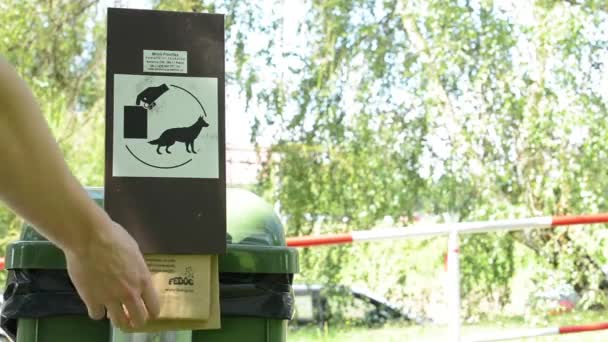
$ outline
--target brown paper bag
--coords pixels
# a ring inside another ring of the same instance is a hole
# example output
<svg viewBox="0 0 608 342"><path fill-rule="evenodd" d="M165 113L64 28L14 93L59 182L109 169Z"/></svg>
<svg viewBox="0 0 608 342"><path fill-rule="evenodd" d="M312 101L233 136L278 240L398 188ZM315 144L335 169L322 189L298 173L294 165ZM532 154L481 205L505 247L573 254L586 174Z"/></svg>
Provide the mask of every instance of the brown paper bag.
<svg viewBox="0 0 608 342"><path fill-rule="evenodd" d="M135 330L128 330L128 332L150 332L180 330L197 330L220 329L219 284L218 257L206 255L146 255L146 260L152 273L153 280L161 301L161 313L158 320L148 321L143 328Z"/></svg>
<svg viewBox="0 0 608 342"><path fill-rule="evenodd" d="M211 255L156 255L145 257L152 274L152 281L159 295L160 307L159 319L205 319L209 318L210 298Z"/></svg>

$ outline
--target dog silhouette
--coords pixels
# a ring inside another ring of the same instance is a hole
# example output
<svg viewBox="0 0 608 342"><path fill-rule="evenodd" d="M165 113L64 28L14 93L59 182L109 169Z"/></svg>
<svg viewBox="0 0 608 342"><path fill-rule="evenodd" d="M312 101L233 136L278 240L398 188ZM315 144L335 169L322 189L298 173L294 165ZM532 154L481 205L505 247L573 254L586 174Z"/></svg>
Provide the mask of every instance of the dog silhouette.
<svg viewBox="0 0 608 342"><path fill-rule="evenodd" d="M160 148L164 146L167 153L171 154L168 148L177 142L181 142L185 143L187 152L197 154L194 150L194 142L197 138L204 127L209 127L209 125L201 116L194 124L188 127L181 127L168 129L161 134L159 138L148 142L150 144L157 145L157 153L161 155Z"/></svg>

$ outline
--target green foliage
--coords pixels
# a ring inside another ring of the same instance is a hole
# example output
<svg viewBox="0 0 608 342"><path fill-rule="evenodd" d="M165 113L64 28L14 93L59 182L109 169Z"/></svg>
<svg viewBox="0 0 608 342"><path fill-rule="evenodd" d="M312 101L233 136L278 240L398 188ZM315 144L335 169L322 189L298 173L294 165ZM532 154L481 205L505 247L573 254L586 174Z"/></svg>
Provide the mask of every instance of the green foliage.
<svg viewBox="0 0 608 342"><path fill-rule="evenodd" d="M0 42L0 50L5 58L12 62L33 91L50 126L58 140L68 161L82 181L89 184L100 184L103 177L103 131L103 110L105 75L103 65L105 49L103 42L105 38L105 29L97 19L97 1L86 1L51 1L47 2L25 1L5 1L1 4L0 19L4 23L0 29L0 34L3 38Z"/></svg>
<svg viewBox="0 0 608 342"><path fill-rule="evenodd" d="M332 1L307 2L307 12L298 31L304 49L288 53L281 63L269 62L264 71L281 77L275 83L256 92L247 75L241 76L247 98L262 109L254 125L257 141L264 142L272 135L271 157L261 174L259 190L280 203L291 236L370 228L386 217L397 219L418 212L449 214L458 221L605 211L606 172L600 168L606 157L606 107L604 65L608 19L602 2L537 1L528 3L526 9L510 7L499 2L413 1ZM586 239L572 229L467 237L463 239L463 296L472 306L482 298L492 298L500 307L509 301L508 284L514 272L513 247L516 241L530 248L539 259L539 264L561 274L584 295L596 293L600 277L599 267L606 259L601 247L606 239L593 240L604 230L586 226ZM364 280L366 274L343 260L349 248L337 248L331 252L315 250L304 253L304 260L329 260L309 265L319 268L319 279L337 281ZM599 295L589 302L602 302ZM377 258L379 251L365 257Z"/></svg>
<svg viewBox="0 0 608 342"><path fill-rule="evenodd" d="M463 306L468 316L474 315L482 301L494 302L499 307L504 307L510 301L510 281L514 274L513 246L514 242L510 235L496 236L491 234L485 235L470 235L462 238L461 292L467 295Z"/></svg>
<svg viewBox="0 0 608 342"><path fill-rule="evenodd" d="M200 12L204 11L209 12L214 12L214 6L205 4L205 2L198 0L165 0L157 2L155 9L162 10L182 11L189 12Z"/></svg>

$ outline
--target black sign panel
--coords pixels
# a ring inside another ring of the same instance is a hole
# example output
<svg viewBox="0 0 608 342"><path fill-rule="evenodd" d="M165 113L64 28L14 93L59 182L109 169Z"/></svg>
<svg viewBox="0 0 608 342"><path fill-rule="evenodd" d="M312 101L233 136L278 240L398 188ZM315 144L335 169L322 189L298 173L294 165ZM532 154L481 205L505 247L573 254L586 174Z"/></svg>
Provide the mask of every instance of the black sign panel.
<svg viewBox="0 0 608 342"><path fill-rule="evenodd" d="M224 15L121 9L109 9L107 40L105 206L111 218L123 225L136 240L144 253L175 254L216 254L225 252L226 244L224 81Z"/></svg>

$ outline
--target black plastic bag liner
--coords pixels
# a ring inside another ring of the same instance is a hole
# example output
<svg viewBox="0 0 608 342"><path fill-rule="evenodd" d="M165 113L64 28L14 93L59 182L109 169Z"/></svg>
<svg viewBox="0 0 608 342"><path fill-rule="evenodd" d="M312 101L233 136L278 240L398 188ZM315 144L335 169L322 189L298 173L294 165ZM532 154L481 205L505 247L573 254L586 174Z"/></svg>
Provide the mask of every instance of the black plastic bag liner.
<svg viewBox="0 0 608 342"><path fill-rule="evenodd" d="M221 315L226 316L241 316L258 317L271 319L290 320L293 316L295 306L293 292L291 286L293 278L293 274L255 274L233 273L220 273L220 305Z"/></svg>
<svg viewBox="0 0 608 342"><path fill-rule="evenodd" d="M8 271L6 286L0 321L0 325L14 340L17 329L17 320L21 318L40 318L64 315L89 315L85 305L78 295L70 279L66 270L14 269ZM293 274L259 274L237 273L220 273L220 308L222 316L244 316L283 320L288 320L293 317L294 307L294 299L291 286L293 278Z"/></svg>

